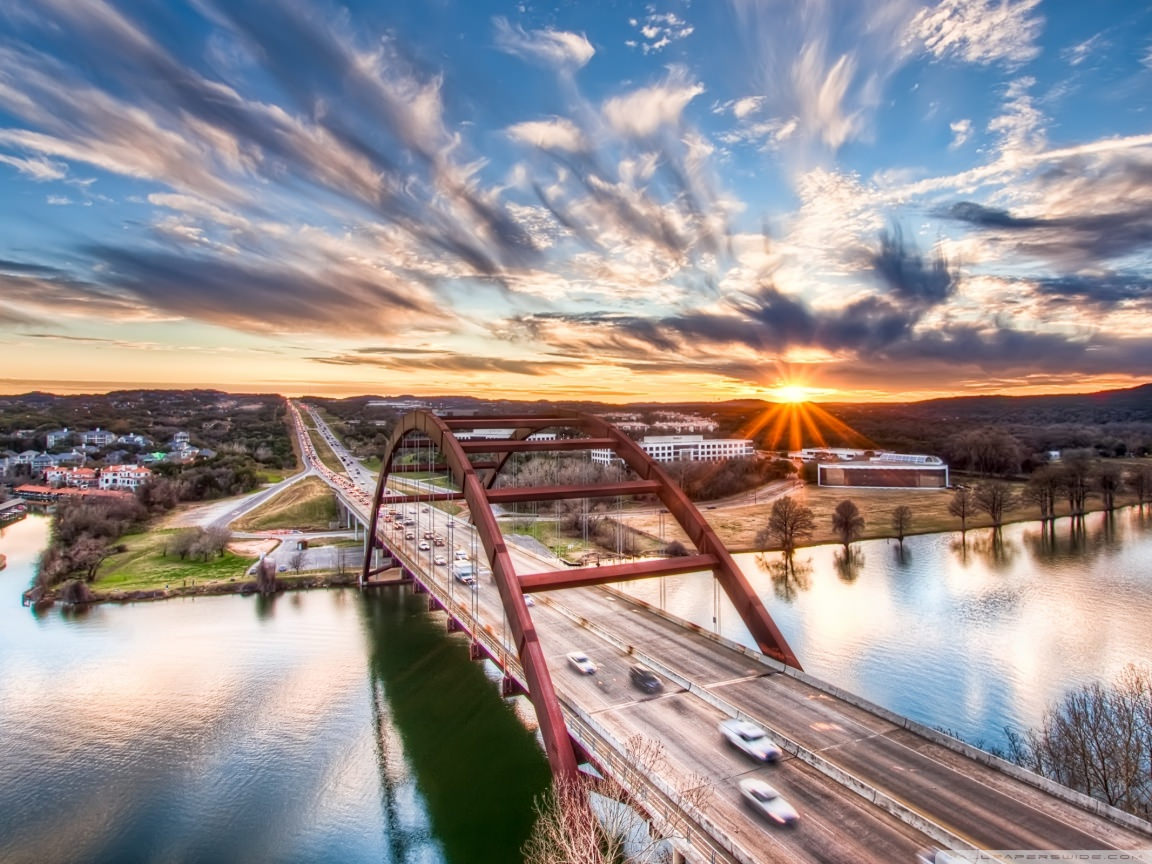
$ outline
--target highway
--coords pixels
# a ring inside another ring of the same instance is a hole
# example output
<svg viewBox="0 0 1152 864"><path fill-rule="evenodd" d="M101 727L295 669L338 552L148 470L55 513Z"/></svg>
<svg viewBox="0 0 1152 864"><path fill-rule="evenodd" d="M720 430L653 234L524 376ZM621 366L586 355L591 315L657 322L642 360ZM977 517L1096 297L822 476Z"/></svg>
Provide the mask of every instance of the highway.
<svg viewBox="0 0 1152 864"><path fill-rule="evenodd" d="M1114 824L918 736L877 715L853 706L600 588L580 588L541 594L532 611L557 692L573 701L622 741L638 733L662 742L668 757L667 775L688 786L698 774L712 787L707 815L759 861L913 861L918 850L939 844L940 832L957 840L954 845L990 849L1134 849L1152 846L1152 838ZM776 765L760 766L723 744L715 724L738 711L896 801L908 812L927 820L937 839L922 834L799 758L787 757ZM481 579L475 591L450 581L446 568L432 565L433 548L423 553L416 547L426 530L440 533L471 554L479 547L470 526L428 505L405 505L406 514L416 522L413 542L384 523L386 542L458 597L463 591L481 621L502 633L503 610L490 576ZM772 828L742 805L735 783L746 775L767 778L801 813L800 825L790 830ZM627 671L639 653L681 682L665 677L663 694L647 697L631 686ZM564 567L509 544L518 573ZM577 649L585 651L600 667L595 676L581 676L568 664L565 654ZM371 476L360 471L349 495L367 511ZM340 459L354 461L321 421L312 416Z"/></svg>

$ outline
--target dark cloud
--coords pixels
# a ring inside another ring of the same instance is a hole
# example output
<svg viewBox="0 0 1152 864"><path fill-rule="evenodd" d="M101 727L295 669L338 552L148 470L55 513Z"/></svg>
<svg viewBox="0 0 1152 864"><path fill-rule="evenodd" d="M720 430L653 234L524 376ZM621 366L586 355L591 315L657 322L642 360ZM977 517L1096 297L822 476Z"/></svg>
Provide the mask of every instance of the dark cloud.
<svg viewBox="0 0 1152 864"><path fill-rule="evenodd" d="M444 315L411 284L403 283L386 273L367 276L362 272L344 270L335 265L318 273L278 263L173 253L165 250L115 248L97 245L86 250L99 265L101 282L162 312L244 330L281 332L310 331L359 333L374 332L397 325L407 314Z"/></svg>
<svg viewBox="0 0 1152 864"><path fill-rule="evenodd" d="M882 232L880 239L880 249L870 260L876 273L898 298L933 304L945 301L955 292L958 277L949 267L947 261L939 250L930 263L925 261L913 244L907 243L900 228L896 227L889 231Z"/></svg>
<svg viewBox="0 0 1152 864"><path fill-rule="evenodd" d="M1152 279L1138 274L1108 272L1110 273L1047 277L1030 280L1041 294L1050 298L1079 303L1086 301L1101 307L1110 307L1116 304L1136 301L1146 303L1152 299Z"/></svg>
<svg viewBox="0 0 1152 864"><path fill-rule="evenodd" d="M366 366L409 371L432 372L489 372L508 373L533 377L540 377L553 374L564 369L572 369L575 364L535 359L522 360L496 357L486 357L448 352L434 352L426 354L413 354L409 349L379 349L363 349L372 351L373 357L358 352L307 358L313 361L327 365L348 366ZM379 356L384 353L393 353L395 357Z"/></svg>

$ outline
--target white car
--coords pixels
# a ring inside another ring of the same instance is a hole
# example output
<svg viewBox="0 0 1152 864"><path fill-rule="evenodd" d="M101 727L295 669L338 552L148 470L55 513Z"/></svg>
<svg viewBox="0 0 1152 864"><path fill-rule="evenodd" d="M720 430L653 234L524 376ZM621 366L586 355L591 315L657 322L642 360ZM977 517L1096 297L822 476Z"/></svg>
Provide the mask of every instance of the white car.
<svg viewBox="0 0 1152 864"><path fill-rule="evenodd" d="M798 820L798 813L772 786L761 780L754 778L747 778L739 782L740 792L746 802L760 813L778 825L794 825Z"/></svg>
<svg viewBox="0 0 1152 864"><path fill-rule="evenodd" d="M431 549L429 542L422 540L418 545L418 549L421 551L427 551Z"/></svg>
<svg viewBox="0 0 1152 864"><path fill-rule="evenodd" d="M536 601L532 595L524 595L524 599L525 605L531 607L536 605Z"/></svg>
<svg viewBox="0 0 1152 864"><path fill-rule="evenodd" d="M596 665L582 652L577 651L566 655L568 660L581 674L592 675L596 673L597 669Z"/></svg>
<svg viewBox="0 0 1152 864"><path fill-rule="evenodd" d="M442 555L437 555L434 559L434 564L438 566L443 566L447 565L447 559Z"/></svg>
<svg viewBox="0 0 1152 864"><path fill-rule="evenodd" d="M456 550L454 557L459 561L468 560L468 553L464 550Z"/></svg>
<svg viewBox="0 0 1152 864"><path fill-rule="evenodd" d="M729 719L720 723L718 728L729 743L759 761L776 761L781 757L782 751L772 740L767 737L765 730L750 722L737 719Z"/></svg>

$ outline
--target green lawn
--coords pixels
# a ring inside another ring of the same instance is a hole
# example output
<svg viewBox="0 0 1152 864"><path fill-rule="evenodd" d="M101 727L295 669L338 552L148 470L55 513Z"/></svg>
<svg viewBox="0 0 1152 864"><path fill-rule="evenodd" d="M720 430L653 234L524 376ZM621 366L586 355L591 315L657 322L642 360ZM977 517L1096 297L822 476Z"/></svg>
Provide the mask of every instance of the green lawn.
<svg viewBox="0 0 1152 864"><path fill-rule="evenodd" d="M205 561L179 560L176 556L163 557L164 548L176 532L176 528L123 536L119 542L127 546L127 551L111 556L102 563L92 587L97 591L160 589L168 585L173 587L194 581L198 584L217 581L242 580L254 559L238 556L228 552L221 556Z"/></svg>
<svg viewBox="0 0 1152 864"><path fill-rule="evenodd" d="M381 470L382 464L382 459L378 456L373 455L373 456L360 460L365 469L377 474Z"/></svg>

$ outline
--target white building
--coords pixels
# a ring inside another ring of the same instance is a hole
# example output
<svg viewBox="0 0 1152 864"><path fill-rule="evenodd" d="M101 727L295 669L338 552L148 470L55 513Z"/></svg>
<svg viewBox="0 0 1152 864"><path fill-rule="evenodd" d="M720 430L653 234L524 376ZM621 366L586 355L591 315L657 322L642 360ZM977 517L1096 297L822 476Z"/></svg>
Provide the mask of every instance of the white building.
<svg viewBox="0 0 1152 864"><path fill-rule="evenodd" d="M113 433L98 427L97 429L82 433L82 444L100 447L106 447L115 442L117 436Z"/></svg>
<svg viewBox="0 0 1152 864"><path fill-rule="evenodd" d="M65 486L84 489L97 487L97 473L95 469L87 468L52 467L45 470L44 479L48 486Z"/></svg>
<svg viewBox="0 0 1152 864"><path fill-rule="evenodd" d="M690 461L705 462L720 461L737 458L752 458L755 454L753 442L747 439L706 439L701 435L671 435L667 436L648 436L637 443L656 462ZM620 462L610 449L596 449L591 451L591 461L606 465Z"/></svg>
<svg viewBox="0 0 1152 864"><path fill-rule="evenodd" d="M47 449L52 449L59 444L65 444L69 442L73 434L67 427L62 429L50 431L46 434L46 445Z"/></svg>
<svg viewBox="0 0 1152 864"><path fill-rule="evenodd" d="M818 465L818 486L877 488L947 488L949 484L949 468L939 457L929 455L890 453L886 452L864 459L820 461Z"/></svg>
<svg viewBox="0 0 1152 864"><path fill-rule="evenodd" d="M713 432L717 430L719 424L714 420L697 415L674 412L656 412L657 426L664 428L673 429L678 433Z"/></svg>
<svg viewBox="0 0 1152 864"><path fill-rule="evenodd" d="M107 490L116 489L136 490L152 477L152 471L146 467L134 465L115 465L104 468L100 473L99 480L99 488Z"/></svg>

